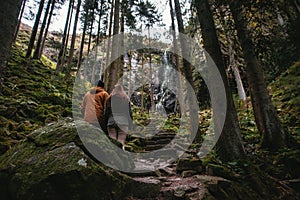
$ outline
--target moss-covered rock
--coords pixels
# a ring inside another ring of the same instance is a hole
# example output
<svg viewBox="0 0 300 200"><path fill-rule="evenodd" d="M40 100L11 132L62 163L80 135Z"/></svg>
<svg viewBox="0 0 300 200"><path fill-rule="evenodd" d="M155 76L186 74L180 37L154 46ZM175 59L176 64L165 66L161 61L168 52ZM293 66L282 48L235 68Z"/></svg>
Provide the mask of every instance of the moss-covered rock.
<svg viewBox="0 0 300 200"><path fill-rule="evenodd" d="M176 171L179 173L186 171L193 170L199 173L203 172L204 170L202 163L202 161L198 158L191 157L193 158L188 157L190 158L181 158L179 159L176 167Z"/></svg>
<svg viewBox="0 0 300 200"><path fill-rule="evenodd" d="M206 173L213 177L212 179L204 182L210 193L217 199L250 199L248 200L257 199L296 199L300 198L296 191L279 181L270 176L260 169L257 166L246 160L241 160L234 163L221 164L213 163L207 163ZM215 176L220 177L216 180Z"/></svg>
<svg viewBox="0 0 300 200"><path fill-rule="evenodd" d="M126 158L110 150L108 146L104 146L109 140L105 134L99 129L83 121L79 121L75 123L72 119L67 118L64 120L50 124L31 133L22 141L15 145L4 154L0 156L0 189L1 199L9 200L18 199L68 199L72 200L83 199L97 199L101 200L118 199L122 199L135 194L136 185L138 185L138 181L105 166L96 160L86 149L82 144L82 140L78 135L77 128L86 130L89 136L82 139L88 140L102 154L109 153L110 159L120 163L130 164ZM98 140L94 140L97 133L102 136L98 137ZM144 192L141 186L139 195ZM102 145L101 148L97 145Z"/></svg>

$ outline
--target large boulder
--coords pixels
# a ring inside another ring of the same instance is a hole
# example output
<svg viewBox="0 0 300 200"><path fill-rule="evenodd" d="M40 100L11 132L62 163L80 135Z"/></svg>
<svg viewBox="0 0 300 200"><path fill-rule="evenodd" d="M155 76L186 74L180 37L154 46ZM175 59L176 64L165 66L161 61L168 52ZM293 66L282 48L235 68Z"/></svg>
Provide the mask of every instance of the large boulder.
<svg viewBox="0 0 300 200"><path fill-rule="evenodd" d="M85 199L101 200L118 199L123 199L127 196L133 196L137 189L138 181L131 178L98 162L84 147L76 129L75 122L71 119L66 119L59 122L48 125L33 132L25 139L17 144L0 157L0 189L1 199L7 200L24 199L29 199L33 200L38 199L50 200L70 199L74 200ZM82 121L76 122L77 128L85 129L88 135L85 139L96 147L100 145L104 145L109 139L101 130ZM111 159L122 164L130 165L130 162L123 162L124 156L120 157L117 153L113 154L109 148L108 151ZM98 134L98 141L93 138L96 133Z"/></svg>

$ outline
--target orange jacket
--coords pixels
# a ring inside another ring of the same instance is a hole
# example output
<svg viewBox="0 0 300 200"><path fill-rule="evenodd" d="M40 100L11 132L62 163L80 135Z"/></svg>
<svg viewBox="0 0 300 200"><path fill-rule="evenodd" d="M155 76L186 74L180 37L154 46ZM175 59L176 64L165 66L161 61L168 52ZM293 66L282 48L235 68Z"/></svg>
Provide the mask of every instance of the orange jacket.
<svg viewBox="0 0 300 200"><path fill-rule="evenodd" d="M99 87L94 87L90 89L90 91L85 94L83 101L81 105L81 111L84 115L84 120L90 123L97 123L101 122L104 118L104 111L107 99L109 98L109 95L103 88Z"/></svg>

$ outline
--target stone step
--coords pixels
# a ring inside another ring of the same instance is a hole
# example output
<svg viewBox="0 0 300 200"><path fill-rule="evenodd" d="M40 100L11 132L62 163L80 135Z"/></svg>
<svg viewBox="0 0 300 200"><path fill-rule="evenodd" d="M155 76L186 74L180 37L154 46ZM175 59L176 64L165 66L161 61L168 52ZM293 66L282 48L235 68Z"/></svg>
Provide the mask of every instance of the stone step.
<svg viewBox="0 0 300 200"><path fill-rule="evenodd" d="M141 141L141 142L143 146L152 145L160 144L164 145L169 143L173 140L167 139L159 139L157 140L149 140Z"/></svg>
<svg viewBox="0 0 300 200"><path fill-rule="evenodd" d="M152 151L160 149L164 147L166 145L162 144L157 144L153 145L148 145L144 147L144 150L147 151Z"/></svg>

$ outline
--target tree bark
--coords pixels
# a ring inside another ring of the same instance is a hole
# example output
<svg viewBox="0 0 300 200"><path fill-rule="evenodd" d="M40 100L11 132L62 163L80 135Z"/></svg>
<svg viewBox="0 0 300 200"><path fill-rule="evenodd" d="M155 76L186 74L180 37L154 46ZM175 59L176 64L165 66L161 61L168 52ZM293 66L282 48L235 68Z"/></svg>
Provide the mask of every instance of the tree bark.
<svg viewBox="0 0 300 200"><path fill-rule="evenodd" d="M44 17L40 30L38 40L36 44L36 47L34 51L33 58L33 59L37 59L41 58L38 56L41 54L39 54L41 46L42 40L43 35L47 20L50 9L50 7L52 3L53 0L48 0L47 6L46 9L44 16Z"/></svg>
<svg viewBox="0 0 300 200"><path fill-rule="evenodd" d="M77 5L75 17L73 28L73 31L71 40L70 51L68 61L68 66L71 67L70 65L71 65L74 54L75 41L76 39L77 26L79 18L81 4L81 0L78 0Z"/></svg>
<svg viewBox="0 0 300 200"><path fill-rule="evenodd" d="M21 0L11 1L7 0L3 2L2 1L0 8L0 61L0 92L2 92L3 83L5 74L5 70L7 65L7 61L9 57L12 43L18 20L18 16L20 9L22 1Z"/></svg>
<svg viewBox="0 0 300 200"><path fill-rule="evenodd" d="M103 10L102 12L104 2L105 1L101 0L101 2L99 14L98 28L97 33L97 37L96 44L97 46L100 42L100 35L101 27L101 23L103 12Z"/></svg>
<svg viewBox="0 0 300 200"><path fill-rule="evenodd" d="M179 102L184 102L184 97L182 87L183 87L182 84L183 84L181 79L179 78L181 73L181 67L180 60L178 55L174 54L174 57L177 68L178 80L178 94ZM174 10L172 2L172 0L169 0L170 11L171 21L172 34L173 40L173 48L174 48L173 52L177 52L178 50L177 39L176 35L175 22ZM185 107L183 106L180 107L182 113L186 113Z"/></svg>
<svg viewBox="0 0 300 200"><path fill-rule="evenodd" d="M109 31L108 36L108 40L106 54L106 64L108 64L110 56L112 55L110 54L111 48L111 43L112 27L113 21L114 5L114 0L112 0L111 4L110 19L108 31ZM107 68L104 76L105 81L105 85L108 85L109 80L108 79L108 72L109 68Z"/></svg>
<svg viewBox="0 0 300 200"><path fill-rule="evenodd" d="M43 9L45 0L41 0L39 6L39 7L35 20L34 26L33 26L31 35L26 54L26 58L30 58L31 57L32 49L34 48L34 44L36 36L38 29L39 24L42 12L43 12Z"/></svg>
<svg viewBox="0 0 300 200"><path fill-rule="evenodd" d="M66 40L63 53L63 59L64 57L62 64L63 65L65 65L66 59L65 59L66 57L67 49L69 41L70 32L72 21L74 8L75 0L72 0L71 12L68 24L68 29L67 33Z"/></svg>
<svg viewBox="0 0 300 200"><path fill-rule="evenodd" d="M246 18L243 14L243 7L242 2L238 1L231 1L230 7L235 23L236 30L241 44L246 64L246 73L250 89L251 95L251 100L254 112L255 118L256 123L259 131L262 135L261 146L267 148L275 150L285 146L287 137L282 127L275 108L271 101L264 78L262 68L258 60L255 55L254 46L250 37L249 32L247 29L247 22Z"/></svg>
<svg viewBox="0 0 300 200"><path fill-rule="evenodd" d="M64 51L66 43L67 32L69 25L70 19L70 15L71 11L72 3L74 0L69 0L69 4L66 20L63 34L62 39L60 50L58 55L58 59L55 72L55 75L59 75L57 74L62 71L62 65L64 58Z"/></svg>
<svg viewBox="0 0 300 200"><path fill-rule="evenodd" d="M212 105L215 105L213 112L214 120L215 127L221 130L221 134L216 146L217 153L223 161L231 161L245 157L245 153L241 138L239 125L237 116L233 101L232 95L227 78L225 68L224 62L222 56L214 22L212 12L211 12L208 0L199 0L194 2L200 23L203 40L205 49L209 54L215 63L221 75L222 79L225 89L227 101L227 106L225 118L223 129L219 123L217 115L221 115L224 113L217 113L222 108L218 108L220 99L215 99L214 97L218 92L217 88L212 87L214 91L210 91L212 94Z"/></svg>
<svg viewBox="0 0 300 200"><path fill-rule="evenodd" d="M26 4L27 0L23 0L22 3L21 11L20 11L18 19L17 27L15 32L13 41L15 42L17 38L21 23L21 19L22 19Z"/></svg>
<svg viewBox="0 0 300 200"><path fill-rule="evenodd" d="M112 63L109 69L109 74L110 76L108 77L109 81L108 80L107 90L111 92L118 80L118 76L119 68L120 61L118 57L119 45L119 41L117 37L117 35L119 32L120 13L120 0L115 0L114 18L113 23L114 21L113 30L113 36L115 36L112 40L112 46L111 59Z"/></svg>
<svg viewBox="0 0 300 200"><path fill-rule="evenodd" d="M56 0L53 0L52 3L51 8L48 19L45 31L42 42L39 53L39 58L40 58L43 52L44 47L45 43L48 33L49 28L51 23L51 18L52 20L53 13L55 6Z"/></svg>
<svg viewBox="0 0 300 200"><path fill-rule="evenodd" d="M89 55L91 47L91 42L92 36L93 26L95 18L94 19L95 9L96 9L94 5L92 8L92 12L91 15L92 17L90 26L89 31L88 47L88 52L87 54ZM92 3L95 4L95 1Z"/></svg>
<svg viewBox="0 0 300 200"><path fill-rule="evenodd" d="M186 88L188 88L188 82L192 88L195 89L193 81L192 72L192 68L191 64L187 61L187 59L190 55L189 49L187 47L184 38L180 35L179 34L179 39L183 61L182 60L183 66L183 73L187 81L186 84ZM192 94L192 92L187 92L187 97L189 109L190 119L191 120L190 127L190 132L192 137L192 133L197 135L199 123L198 116L198 105L194 102ZM177 21L178 29L179 33L184 35L184 27L182 18L182 14L179 0L174 0L175 10ZM183 113L184 115L187 113ZM182 103L184 102L179 102Z"/></svg>
<svg viewBox="0 0 300 200"><path fill-rule="evenodd" d="M77 65L77 70L81 69L80 68L83 54L83 51L85 40L86 31L88 19L89 10L88 8L85 12L84 23L82 35L80 48L78 60Z"/></svg>

